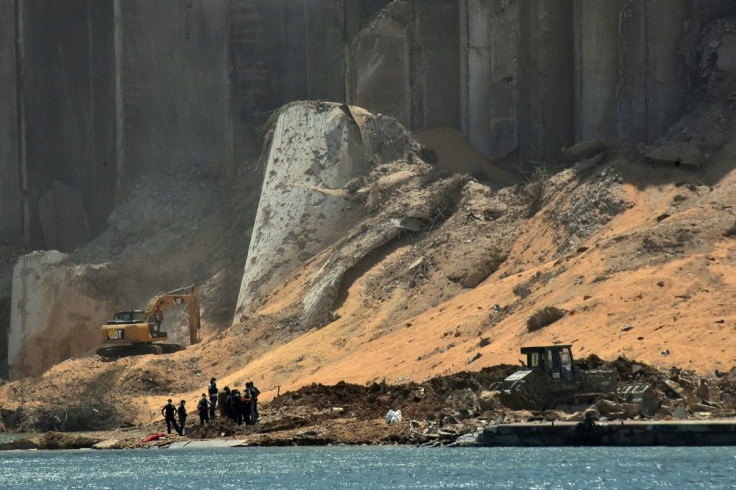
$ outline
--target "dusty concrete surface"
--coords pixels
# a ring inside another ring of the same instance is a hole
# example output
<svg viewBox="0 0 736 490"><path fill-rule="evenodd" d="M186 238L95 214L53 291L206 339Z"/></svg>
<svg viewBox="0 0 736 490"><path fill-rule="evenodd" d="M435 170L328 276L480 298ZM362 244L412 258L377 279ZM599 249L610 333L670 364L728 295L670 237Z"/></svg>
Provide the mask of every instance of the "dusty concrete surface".
<svg viewBox="0 0 736 490"><path fill-rule="evenodd" d="M74 189L60 182L54 182L48 192L40 198L38 203L40 220L45 242L50 250L57 250L63 252L70 252L88 243L92 237L89 227L89 221L85 209L82 195Z"/></svg>
<svg viewBox="0 0 736 490"><path fill-rule="evenodd" d="M731 141L721 148L708 147L710 156L699 173L681 166L653 164L637 150L604 152L563 171L523 184L485 184L468 177L438 172L420 156L432 148L410 143L400 159L373 167L366 176L349 180L342 192L364 207L365 215L340 238L290 274L263 298L262 306L223 331L205 321L204 342L172 355L132 357L106 363L95 357L68 360L40 375L0 386L6 428L52 429L66 419L65 430L134 426L151 431L165 397L196 400L210 376L216 376L221 386L239 387L252 378L263 392L262 403L314 384L335 385L342 381L355 385L425 383L471 369L476 373L504 362L515 365L522 345L570 342L578 358L594 353L610 362L626 356L618 371L632 377L635 363L643 368L667 401L660 417L674 417L674 410L692 417L726 417L734 402L728 373L735 364L729 291L734 219L726 204L732 200L732 158L736 151ZM129 244L114 255L147 264L141 248L183 250L128 218L141 209L134 198L127 209L116 210L117 231L74 255L76 260L110 253L108 247L129 235ZM714 119L691 116L679 123L687 134L730 132L731 122L725 119L705 131ZM238 287L215 274L204 290L208 308L214 308ZM557 321L530 333L525 325L534 312L550 305L565 313ZM229 264L232 256L226 254L240 227L225 229L215 253ZM381 404L359 410L374 417L391 408L411 411L407 399L393 404L390 397ZM488 390L490 378L475 384L462 377L452 384L461 390ZM340 388L327 388L310 403L304 426L322 409L317 400ZM80 413L79 399L101 414L74 419L56 412ZM52 387L65 394L50 405L34 395ZM208 237L220 222L201 217L196 221ZM303 429L287 429L283 438L304 437ZM473 404L467 400L452 406L461 411ZM702 379L713 392L699 394ZM509 417L536 418L536 414L505 414ZM157 264L155 269L166 275L167 266ZM186 236L187 223L174 236ZM102 391L115 394L113 398L96 396ZM439 144L434 156L446 157ZM440 397L436 403L448 403L449 395Z"/></svg>
<svg viewBox="0 0 736 490"><path fill-rule="evenodd" d="M11 0L3 0L0 4L0 9L5 13L0 20L0 103L4 109L0 118L0 169L4 178L0 181L0 237L23 237L25 228L23 221L23 204L21 166L21 154L19 118L20 107L17 80L17 41L18 40L15 10L17 4Z"/></svg>
<svg viewBox="0 0 736 490"><path fill-rule="evenodd" d="M251 239L235 316L250 312L262 301L262 297L303 263L343 236L365 212L363 206L348 199L343 189L350 181L366 175L372 166L387 163L403 155L402 143L408 139L407 133L399 138L393 149L389 139L404 132L393 119L387 118L381 120L361 109L333 103L295 103L283 109L279 114L272 131L270 147L265 166L265 176L254 226L256 232Z"/></svg>
<svg viewBox="0 0 736 490"><path fill-rule="evenodd" d="M37 202L56 180L80 193L92 233L99 234L106 228L106 219L133 180L144 174L183 162L232 176L243 170L258 171L246 162L260 151L259 129L274 110L289 102L311 98L346 102L397 118L411 130L430 130L445 125L461 130L487 158L504 161L508 168L532 169L559 161L560 149L593 138L611 145L655 144L686 109L696 65L709 59L697 56L699 35L713 22L736 13L733 2L692 0L652 1L546 0L532 3L516 2L403 0L317 1L166 0L161 2L105 0L101 2L40 0L31 4L6 0L4 7L0 76L4 105L0 167L7 178L0 183L0 226L31 248L52 248L43 233ZM727 67L729 38L718 49L723 69Z"/></svg>
<svg viewBox="0 0 736 490"><path fill-rule="evenodd" d="M104 230L88 245L29 276L35 285L65 266L58 281L24 291L39 298L28 311L52 308L45 325L23 324L28 331L49 333L27 339L25 349L42 349L27 377L0 385L3 422L7 430L106 430L133 426L144 432L160 428L157 411L168 396L196 400L211 376L232 387L253 379L261 389L263 402L316 385L331 386L307 403L306 424L320 416L319 399L344 388L340 381L362 388L386 384L382 405L360 405L373 418L354 427L354 442L391 407L411 411L414 395L393 401L388 392L410 383L425 385L440 377L517 362L521 345L570 343L579 359L594 354L611 363L622 357L645 367L668 402L660 417L726 417L733 404L730 373L736 364L732 292L734 272L736 127L731 119L734 76L730 19L721 19L700 29L687 44L693 51L687 63L689 110L657 142L646 146L604 146L593 156L513 176L475 154L449 131L433 130L412 139L406 130L382 117L351 114L376 151L362 174L339 175L319 189L324 196L338 196L362 211L343 224L337 212L329 225L344 232L310 250L309 259L290 265L248 314L234 316L251 234L281 237L281 230L254 228L264 173L291 168L266 169L253 161L227 176L205 163L179 162L172 166L147 168L122 192ZM53 331L50 322L102 308L108 316L118 309L140 306L159 291L194 283L201 286L204 342L171 355L131 357L108 363L93 355L98 326L82 329L67 320L64 332ZM565 313L556 321L530 333L526 326L530 316L547 307ZM290 159L320 163L293 149L324 148L322 143L303 145L306 132L294 132L294 148L283 146ZM356 141L357 135L344 110L334 122L336 141ZM456 385L479 396L491 379L474 384L461 376ZM456 406L447 393L438 401L461 413L475 404L465 397ZM315 442L332 439L294 427L292 435ZM69 271L83 270L78 286L66 289ZM684 165L682 155L699 155L699 167ZM424 430L438 418L419 411ZM565 414L517 414L513 417L569 417ZM298 187L303 176L286 173L287 183ZM304 114L312 122L335 109L331 103L329 111ZM27 304L14 300L5 303L22 314ZM656 373L665 373L671 392L662 387ZM715 394L697 392L702 379ZM68 345L80 346L62 363ZM51 401L40 395L50 391L62 393Z"/></svg>
<svg viewBox="0 0 736 490"><path fill-rule="evenodd" d="M346 75L349 101L372 112L391 115L407 127L417 130L429 129L444 126L459 127L460 119L459 88L460 82L460 65L457 53L460 48L458 5L454 2L434 2L430 0L397 0L392 2L351 39L351 54Z"/></svg>

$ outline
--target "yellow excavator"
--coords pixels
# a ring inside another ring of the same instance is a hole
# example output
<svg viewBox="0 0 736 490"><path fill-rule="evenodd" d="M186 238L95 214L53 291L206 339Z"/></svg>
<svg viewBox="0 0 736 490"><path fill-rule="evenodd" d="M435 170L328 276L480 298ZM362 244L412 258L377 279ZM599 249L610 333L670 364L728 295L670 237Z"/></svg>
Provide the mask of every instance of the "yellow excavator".
<svg viewBox="0 0 736 490"><path fill-rule="evenodd" d="M201 327L200 316L199 294L197 289L194 285L157 295L149 301L146 310L125 310L116 312L111 320L101 327L100 334L100 341L107 346L98 350L97 354L104 358L118 358L128 356L147 354L158 354L175 352L182 349L181 345L162 343L168 339L168 335L163 326L163 311L186 303L189 323L190 344L194 345L200 341L200 331Z"/></svg>

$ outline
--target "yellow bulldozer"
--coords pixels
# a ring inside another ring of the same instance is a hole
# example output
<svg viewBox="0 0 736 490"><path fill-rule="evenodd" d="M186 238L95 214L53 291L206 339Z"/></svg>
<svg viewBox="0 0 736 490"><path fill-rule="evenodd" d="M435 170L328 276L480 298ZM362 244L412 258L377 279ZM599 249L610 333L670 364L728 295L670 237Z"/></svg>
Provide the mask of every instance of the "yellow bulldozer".
<svg viewBox="0 0 736 490"><path fill-rule="evenodd" d="M103 325L100 330L100 340L106 347L100 348L97 352L101 357L111 359L134 355L172 353L182 349L181 345L164 343L168 338L168 334L164 328L163 321L163 311L181 305L187 306L189 328L190 344L194 345L200 341L200 331L201 327L200 316L199 293L195 286L190 286L154 296L149 302L145 310L123 310L115 313L112 320Z"/></svg>

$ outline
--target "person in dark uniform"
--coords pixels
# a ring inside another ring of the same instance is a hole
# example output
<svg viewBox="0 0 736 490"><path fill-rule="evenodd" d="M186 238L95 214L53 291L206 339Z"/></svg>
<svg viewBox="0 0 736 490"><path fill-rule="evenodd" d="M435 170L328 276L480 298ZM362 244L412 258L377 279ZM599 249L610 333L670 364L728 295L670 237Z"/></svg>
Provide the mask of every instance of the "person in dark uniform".
<svg viewBox="0 0 736 490"><path fill-rule="evenodd" d="M241 396L240 391L235 388L231 390L229 400L229 406L230 418L238 425L242 425L242 400Z"/></svg>
<svg viewBox="0 0 736 490"><path fill-rule="evenodd" d="M212 377L210 381L208 387L209 398L211 403L209 416L213 419L215 418L215 408L217 404L218 400L218 389L216 383L216 378Z"/></svg>
<svg viewBox="0 0 736 490"><path fill-rule="evenodd" d="M185 400L181 400L179 406L177 410L179 419L180 435L184 435L187 413L185 405Z"/></svg>
<svg viewBox="0 0 736 490"><path fill-rule="evenodd" d="M258 396L261 394L257 387L255 387L253 381L246 382L246 390L249 391L252 399L251 406L251 416L252 424L255 424L259 417L258 408L257 410Z"/></svg>
<svg viewBox="0 0 736 490"><path fill-rule="evenodd" d="M169 399L168 402L161 410L162 415L165 417L165 421L167 425L167 430L168 434L171 434L171 426L173 425L176 431L179 435L183 435L177 422L176 417L177 409L173 404L171 399Z"/></svg>
<svg viewBox="0 0 736 490"><path fill-rule="evenodd" d="M220 417L229 417L228 399L230 395L230 388L226 385L223 390L223 391L219 392L217 398L217 405L220 413Z"/></svg>
<svg viewBox="0 0 736 490"><path fill-rule="evenodd" d="M243 393L242 398L243 402L242 404L243 420L246 425L252 425L256 422L253 416L253 398L251 393L247 387L246 388Z"/></svg>
<svg viewBox="0 0 736 490"><path fill-rule="evenodd" d="M198 403L197 408L199 415L201 425L205 425L209 420L209 406L210 402L207 398L205 394L203 393Z"/></svg>

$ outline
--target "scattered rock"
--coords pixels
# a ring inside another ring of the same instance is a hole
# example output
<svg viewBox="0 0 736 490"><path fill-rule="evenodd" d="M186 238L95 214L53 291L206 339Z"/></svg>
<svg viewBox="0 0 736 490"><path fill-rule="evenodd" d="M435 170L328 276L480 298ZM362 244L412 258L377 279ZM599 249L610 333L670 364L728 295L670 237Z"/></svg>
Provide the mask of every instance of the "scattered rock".
<svg viewBox="0 0 736 490"><path fill-rule="evenodd" d="M105 440L97 443L90 447L94 448L92 449L97 449L101 450L106 449L123 449L124 447L118 439L108 439L110 440Z"/></svg>
<svg viewBox="0 0 736 490"><path fill-rule="evenodd" d="M5 450L21 450L38 449L38 443L31 439L27 439L19 439L3 443L0 444L0 451Z"/></svg>
<svg viewBox="0 0 736 490"><path fill-rule="evenodd" d="M643 151L644 156L649 160L658 163L674 164L676 167L681 165L695 169L700 169L704 159L702 152L699 148L693 145L685 143L674 143L665 145L646 147Z"/></svg>
<svg viewBox="0 0 736 490"><path fill-rule="evenodd" d="M394 424L402 421L402 415L401 410L389 410L386 415L385 417L387 425L388 424Z"/></svg>
<svg viewBox="0 0 736 490"><path fill-rule="evenodd" d="M467 360L467 364L470 364L475 361L482 357L482 354L480 353L476 353L475 355Z"/></svg>
<svg viewBox="0 0 736 490"><path fill-rule="evenodd" d="M681 405L677 405L672 412L672 416L676 419L680 420L684 420L687 419L687 412L683 406Z"/></svg>
<svg viewBox="0 0 736 490"><path fill-rule="evenodd" d="M587 159L593 157L598 154L609 149L608 145L598 140L588 140L576 144L562 149L562 154L568 162L575 162Z"/></svg>
<svg viewBox="0 0 736 490"><path fill-rule="evenodd" d="M75 435L71 433L53 432L48 432L40 437L38 444L38 449L58 450L65 449L74 449L91 448L104 440L102 439L79 435Z"/></svg>
<svg viewBox="0 0 736 490"><path fill-rule="evenodd" d="M469 433L468 434L464 434L457 437L454 442L447 446L467 447L478 446L478 441L479 433Z"/></svg>

